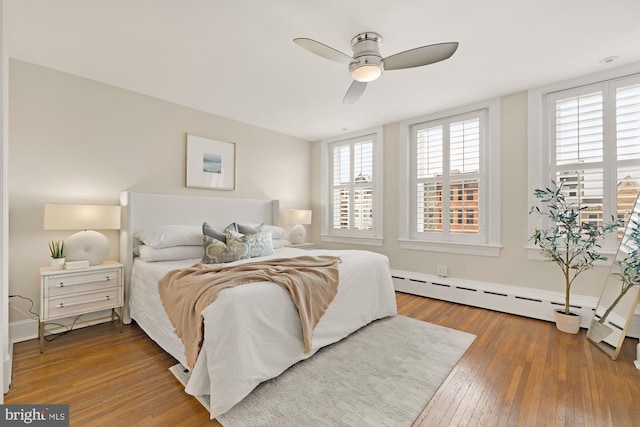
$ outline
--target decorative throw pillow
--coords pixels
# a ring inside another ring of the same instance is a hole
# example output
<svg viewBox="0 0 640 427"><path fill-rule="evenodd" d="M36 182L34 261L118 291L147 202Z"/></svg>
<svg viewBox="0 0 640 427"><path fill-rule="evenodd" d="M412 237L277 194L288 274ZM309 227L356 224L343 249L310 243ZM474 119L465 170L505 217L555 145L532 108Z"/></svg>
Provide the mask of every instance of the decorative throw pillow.
<svg viewBox="0 0 640 427"><path fill-rule="evenodd" d="M224 233L218 230L206 222L203 222L202 228L202 232L204 236L208 236L218 240L224 243L226 243L226 237Z"/></svg>
<svg viewBox="0 0 640 427"><path fill-rule="evenodd" d="M204 235L204 254L202 262L206 264L214 264L231 262L243 259L248 258L248 252L246 243L240 242L230 242L226 244L215 238Z"/></svg>
<svg viewBox="0 0 640 427"><path fill-rule="evenodd" d="M246 258L251 258L255 257L273 255L273 247L271 233L269 230L265 230L252 234L245 234L245 235L228 231L225 232L228 246L235 245L245 245L247 251Z"/></svg>
<svg viewBox="0 0 640 427"><path fill-rule="evenodd" d="M228 231L230 231L238 233L240 232L238 229L238 224L234 222L230 224L225 228L225 232Z"/></svg>

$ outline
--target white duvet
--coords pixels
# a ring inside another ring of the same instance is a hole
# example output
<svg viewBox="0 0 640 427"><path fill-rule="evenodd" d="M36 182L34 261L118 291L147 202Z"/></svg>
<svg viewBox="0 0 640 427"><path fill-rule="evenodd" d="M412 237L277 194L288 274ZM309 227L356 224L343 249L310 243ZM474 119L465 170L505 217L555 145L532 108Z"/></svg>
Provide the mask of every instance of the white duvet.
<svg viewBox="0 0 640 427"><path fill-rule="evenodd" d="M205 341L184 391L193 395L210 395L211 419L227 411L246 396L261 382L275 377L297 362L309 357L322 347L338 341L374 320L396 314L395 294L386 256L368 251L352 250L331 251L323 250L308 251L291 248L280 248L273 256L265 258L305 255L338 255L342 261L339 267L340 280L337 295L314 330L311 353L305 355L299 316L288 294L281 287L269 282L250 283L221 291L216 301L202 312L205 325ZM167 262L146 262L136 259L132 272L129 302L131 316L148 335L181 363L186 366L183 343L175 334L161 303L157 288L158 280L171 270L192 265L199 259Z"/></svg>

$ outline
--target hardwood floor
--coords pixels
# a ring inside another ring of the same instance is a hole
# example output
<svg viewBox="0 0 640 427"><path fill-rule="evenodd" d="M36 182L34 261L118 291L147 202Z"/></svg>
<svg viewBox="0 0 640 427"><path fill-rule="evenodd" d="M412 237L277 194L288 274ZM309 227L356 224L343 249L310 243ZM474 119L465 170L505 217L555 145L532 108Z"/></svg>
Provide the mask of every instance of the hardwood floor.
<svg viewBox="0 0 640 427"><path fill-rule="evenodd" d="M584 329L576 336L558 332L552 323L397 293L398 313L475 334L477 338L417 419L414 426L640 426L640 373L633 364L637 340L626 339L618 361L613 361L586 340ZM37 339L14 345L13 383L4 403L66 403L70 405L70 426L220 426L217 422L208 419L208 414L195 399L187 395L168 369L175 362L154 343L134 324L126 326L122 334L115 323L81 329L46 343L44 355L39 353Z"/></svg>

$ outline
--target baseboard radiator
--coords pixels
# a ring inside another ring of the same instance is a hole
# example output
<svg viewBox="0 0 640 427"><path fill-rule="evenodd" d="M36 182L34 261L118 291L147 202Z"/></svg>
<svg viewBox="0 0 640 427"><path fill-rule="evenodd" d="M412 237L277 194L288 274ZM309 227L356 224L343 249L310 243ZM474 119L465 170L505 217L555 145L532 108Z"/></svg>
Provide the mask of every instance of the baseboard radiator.
<svg viewBox="0 0 640 427"><path fill-rule="evenodd" d="M396 291L507 313L527 317L554 322L553 311L564 307L564 293L528 288L439 276L394 269L391 274ZM581 327L588 328L594 313L599 298L577 295L572 295L572 312L582 315ZM640 334L640 311L637 308L635 314L626 336L638 338Z"/></svg>

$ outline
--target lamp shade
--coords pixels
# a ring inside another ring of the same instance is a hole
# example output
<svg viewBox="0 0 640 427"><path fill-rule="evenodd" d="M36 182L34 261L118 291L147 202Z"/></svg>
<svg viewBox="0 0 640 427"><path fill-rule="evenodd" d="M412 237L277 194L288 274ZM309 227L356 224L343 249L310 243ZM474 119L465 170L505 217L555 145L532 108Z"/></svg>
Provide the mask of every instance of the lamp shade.
<svg viewBox="0 0 640 427"><path fill-rule="evenodd" d="M120 206L90 205L45 204L44 209L44 230L83 230L92 229L96 230L115 229L120 229L120 219L121 213Z"/></svg>
<svg viewBox="0 0 640 427"><path fill-rule="evenodd" d="M48 230L82 230L65 239L65 257L67 261L77 261L86 260L91 265L98 265L103 263L108 256L110 247L107 237L95 230L120 229L120 221L121 211L120 206L88 205L78 205L44 204L44 220L43 229Z"/></svg>
<svg viewBox="0 0 640 427"><path fill-rule="evenodd" d="M289 237L289 241L293 244L303 244L306 239L306 230L304 226L305 225L311 224L312 214L311 210L289 209L284 212L284 224L294 224L294 226L290 232Z"/></svg>
<svg viewBox="0 0 640 427"><path fill-rule="evenodd" d="M311 210L289 209L284 212L284 224L292 224L296 225L300 224L305 225L311 224L312 214Z"/></svg>

